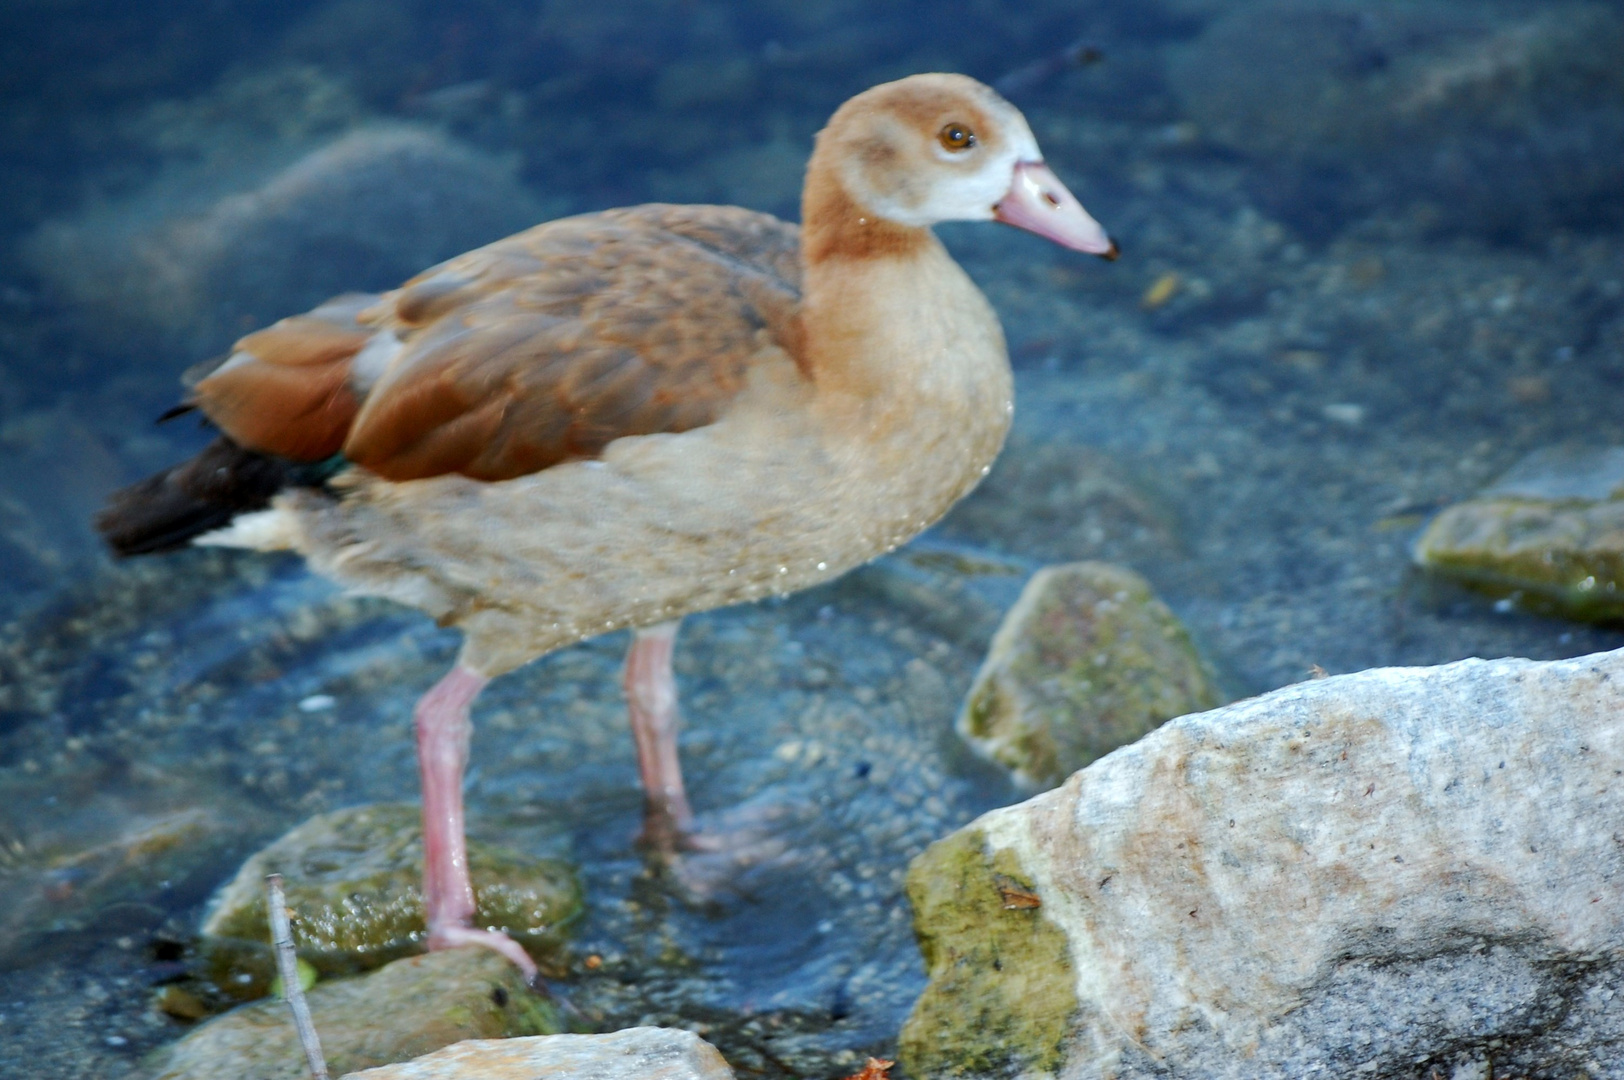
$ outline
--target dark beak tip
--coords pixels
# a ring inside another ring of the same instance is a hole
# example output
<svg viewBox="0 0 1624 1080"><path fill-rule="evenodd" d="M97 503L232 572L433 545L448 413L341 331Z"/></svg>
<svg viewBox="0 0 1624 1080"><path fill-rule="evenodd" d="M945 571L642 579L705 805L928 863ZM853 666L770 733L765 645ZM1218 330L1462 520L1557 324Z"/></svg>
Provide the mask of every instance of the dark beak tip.
<svg viewBox="0 0 1624 1080"><path fill-rule="evenodd" d="M1100 257L1109 262L1114 262L1120 257L1121 251L1119 246L1115 239L1111 239L1109 248L1106 252L1102 253Z"/></svg>

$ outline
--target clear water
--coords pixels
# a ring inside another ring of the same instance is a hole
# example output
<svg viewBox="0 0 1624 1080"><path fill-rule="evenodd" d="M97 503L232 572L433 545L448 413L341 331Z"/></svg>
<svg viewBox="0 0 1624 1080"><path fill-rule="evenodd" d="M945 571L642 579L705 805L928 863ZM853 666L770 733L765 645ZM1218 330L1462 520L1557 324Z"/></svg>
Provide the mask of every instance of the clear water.
<svg viewBox="0 0 1624 1080"><path fill-rule="evenodd" d="M107 491L180 457L204 437L185 423L153 428L185 366L225 346L239 330L346 287L378 287L528 219L647 200L732 202L791 216L809 137L849 93L912 70L951 69L1006 83L1056 168L1126 250L1109 267L993 226L942 230L1003 315L1018 376L1017 431L990 480L921 544L836 584L781 602L692 618L677 646L690 784L702 814L765 819L789 851L701 906L676 902L631 850L640 802L618 691L618 636L563 651L498 682L478 706L470 799L474 835L579 861L592 904L577 953L604 958L563 987L595 1023L675 1022L702 1028L742 1067L771 1075L839 1076L855 1055L886 1051L923 980L900 883L908 860L932 839L1016 794L960 747L950 724L1000 611L1037 564L1111 558L1146 574L1241 695L1328 671L1501 655L1557 657L1624 645L1618 631L1511 614L1413 575L1407 546L1434 508L1474 492L1534 449L1615 443L1624 358L1624 90L1614 57L1624 5L1203 0L989 3L598 3L175 2L160 17L101 0L37 1L0 9L0 836L0 1075L138 1075L143 1054L186 1030L152 1006L153 987L177 975L201 903L254 847L315 811L414 794L409 708L451 661L456 640L410 612L344 599L292 561L200 553L114 566L98 551L87 520ZM333 139L393 122L415 125L474 163L440 171L450 224L402 239L374 204L341 215L342 192L306 219L254 232L163 279L177 220L194 220ZM1082 41L1100 58L1072 64L1062 46Z"/></svg>

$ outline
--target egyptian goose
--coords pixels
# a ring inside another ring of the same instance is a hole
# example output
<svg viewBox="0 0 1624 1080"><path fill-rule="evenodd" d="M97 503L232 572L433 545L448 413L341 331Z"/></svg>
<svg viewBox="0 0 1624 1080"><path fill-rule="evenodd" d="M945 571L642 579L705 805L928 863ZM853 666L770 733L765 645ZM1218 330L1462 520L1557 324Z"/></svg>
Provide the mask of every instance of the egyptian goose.
<svg viewBox="0 0 1624 1080"><path fill-rule="evenodd" d="M488 680L572 642L626 627L634 632L623 678L646 798L645 840L669 850L681 845L694 823L678 765L673 643L682 615L809 587L895 548L928 527L987 473L1012 419L1012 379L1000 326L989 304L929 230L943 220L1002 220L1079 251L1115 258L1114 243L1049 170L1021 113L986 86L963 76L929 73L878 86L845 103L818 136L805 178L802 228L736 207L647 205L556 220L452 259L381 295L346 295L249 335L193 386L180 409L198 408L222 435L196 458L115 494L97 524L117 553L138 554L197 544L299 551L316 571L352 590L415 606L465 635L457 664L415 707L423 797L427 947L485 944L533 974L530 958L505 934L471 926L475 903L465 864L461 789L474 699Z"/></svg>

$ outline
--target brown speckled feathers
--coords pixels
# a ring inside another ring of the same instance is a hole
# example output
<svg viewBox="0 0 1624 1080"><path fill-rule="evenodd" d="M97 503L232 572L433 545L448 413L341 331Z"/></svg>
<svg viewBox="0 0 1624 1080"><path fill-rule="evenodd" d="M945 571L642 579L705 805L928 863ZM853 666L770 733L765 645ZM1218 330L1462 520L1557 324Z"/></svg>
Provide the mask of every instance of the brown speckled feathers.
<svg viewBox="0 0 1624 1080"><path fill-rule="evenodd" d="M562 461L593 456L612 440L629 435L684 431L713 422L743 386L751 356L773 343L799 358L799 265L797 229L774 218L733 207L648 205L553 221L450 260L380 298L346 297L243 338L230 360L195 384L192 401L233 440L250 449L308 462L342 451L348 459L392 481L455 473L490 482L533 473Z"/></svg>

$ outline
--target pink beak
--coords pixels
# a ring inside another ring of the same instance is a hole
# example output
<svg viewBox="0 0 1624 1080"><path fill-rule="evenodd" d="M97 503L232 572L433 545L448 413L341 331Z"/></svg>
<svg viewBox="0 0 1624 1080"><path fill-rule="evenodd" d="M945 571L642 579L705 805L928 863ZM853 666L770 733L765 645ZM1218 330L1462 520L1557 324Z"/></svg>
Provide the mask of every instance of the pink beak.
<svg viewBox="0 0 1624 1080"><path fill-rule="evenodd" d="M1026 230L1068 248L1114 260L1118 257L1119 250L1116 244L1043 162L1021 162L1016 165L1010 190L994 207L994 219Z"/></svg>

